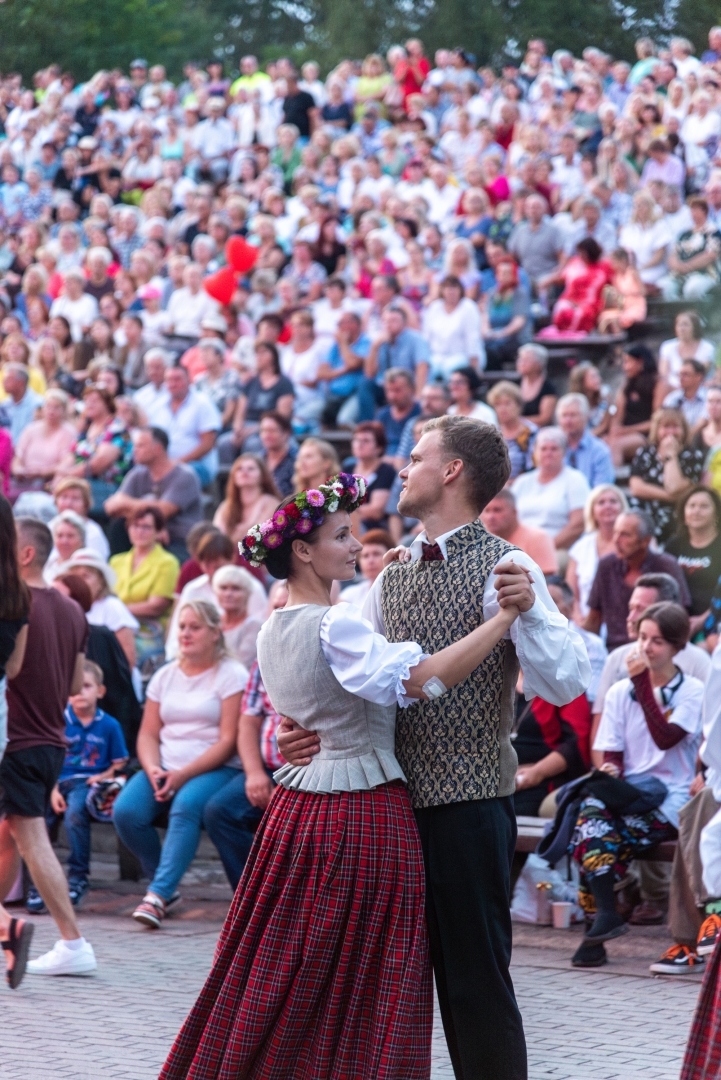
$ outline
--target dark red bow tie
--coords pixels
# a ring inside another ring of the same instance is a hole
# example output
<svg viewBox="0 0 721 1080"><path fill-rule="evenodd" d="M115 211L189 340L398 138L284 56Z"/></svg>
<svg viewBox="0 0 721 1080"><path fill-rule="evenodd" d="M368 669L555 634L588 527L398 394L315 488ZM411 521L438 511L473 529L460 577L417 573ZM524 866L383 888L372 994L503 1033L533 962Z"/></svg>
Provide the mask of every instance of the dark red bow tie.
<svg viewBox="0 0 721 1080"><path fill-rule="evenodd" d="M442 551L437 543L429 543L423 542L422 547L421 561L427 562L440 561L444 561L444 556Z"/></svg>

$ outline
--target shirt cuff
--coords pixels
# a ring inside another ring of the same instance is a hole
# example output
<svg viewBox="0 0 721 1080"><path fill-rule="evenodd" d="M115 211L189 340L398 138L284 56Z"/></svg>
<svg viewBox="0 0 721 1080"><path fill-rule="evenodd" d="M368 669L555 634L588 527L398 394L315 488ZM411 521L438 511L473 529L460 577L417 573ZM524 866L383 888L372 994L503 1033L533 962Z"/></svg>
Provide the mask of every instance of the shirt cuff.
<svg viewBox="0 0 721 1080"><path fill-rule="evenodd" d="M524 629L537 628L542 628L548 625L548 617L549 613L547 608L537 596L531 609L520 613L520 618L524 624Z"/></svg>
<svg viewBox="0 0 721 1080"><path fill-rule="evenodd" d="M410 670L422 661L429 658L429 654L421 652L417 657L410 660L399 671L396 680L395 690L398 706L401 708L406 708L422 699L407 696L404 684L406 680L410 678Z"/></svg>

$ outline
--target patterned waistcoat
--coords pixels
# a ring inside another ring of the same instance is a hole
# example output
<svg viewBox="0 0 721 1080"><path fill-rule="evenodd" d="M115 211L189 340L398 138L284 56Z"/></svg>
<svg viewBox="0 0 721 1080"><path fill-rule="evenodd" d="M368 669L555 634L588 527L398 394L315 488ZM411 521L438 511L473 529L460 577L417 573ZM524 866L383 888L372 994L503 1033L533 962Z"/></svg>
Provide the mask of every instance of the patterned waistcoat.
<svg viewBox="0 0 721 1080"><path fill-rule="evenodd" d="M510 738L518 663L511 640L498 642L486 659L465 680L436 699L420 702L398 711L396 723L396 756L407 778L414 807L425 807L513 794L517 760ZM416 640L428 654L434 654L468 634L483 622L483 596L489 573L504 556L517 549L489 533L480 522L472 522L448 538L445 561L393 563L383 572L381 602L386 635L390 641Z"/></svg>

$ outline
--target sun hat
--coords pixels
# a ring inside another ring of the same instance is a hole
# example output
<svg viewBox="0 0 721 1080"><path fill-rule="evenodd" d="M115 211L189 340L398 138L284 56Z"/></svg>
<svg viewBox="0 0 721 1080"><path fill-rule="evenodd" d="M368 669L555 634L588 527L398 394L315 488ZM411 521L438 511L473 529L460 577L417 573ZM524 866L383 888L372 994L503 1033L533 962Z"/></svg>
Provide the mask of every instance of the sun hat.
<svg viewBox="0 0 721 1080"><path fill-rule="evenodd" d="M79 568L85 568L95 570L102 575L108 588L112 590L115 586L117 580L115 571L103 560L99 553L90 548L81 548L74 553L70 559L59 568L59 573L66 573Z"/></svg>

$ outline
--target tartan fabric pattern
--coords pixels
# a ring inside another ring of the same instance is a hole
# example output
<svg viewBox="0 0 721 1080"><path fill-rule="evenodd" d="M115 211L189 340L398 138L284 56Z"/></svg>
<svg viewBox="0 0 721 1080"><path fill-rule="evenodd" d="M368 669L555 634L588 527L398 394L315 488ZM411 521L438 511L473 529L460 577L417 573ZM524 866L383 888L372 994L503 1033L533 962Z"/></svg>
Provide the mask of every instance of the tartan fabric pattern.
<svg viewBox="0 0 721 1080"><path fill-rule="evenodd" d="M717 944L707 966L689 1037L679 1080L711 1080L721 1075L721 950Z"/></svg>
<svg viewBox="0 0 721 1080"><path fill-rule="evenodd" d="M277 788L260 827L217 946L212 970L160 1074L163 1080L429 1080L433 996L424 913L424 875L421 847L407 791L402 783L394 782L371 790L327 795Z"/></svg>
<svg viewBox="0 0 721 1080"><path fill-rule="evenodd" d="M508 753L514 757L514 768L501 770L501 728L504 720L510 737L513 698L518 667L513 644L508 639L499 643L467 679L435 699L418 702L396 712L396 756L406 777L413 807L420 808L511 794L514 787L515 759L508 740ZM383 573L381 601L386 637L392 642L415 641L430 655L461 639L483 622L483 597L488 576L501 559L517 548L489 533L477 520L447 538L447 559L390 564ZM507 773L510 789L502 790L501 773Z"/></svg>
<svg viewBox="0 0 721 1080"><path fill-rule="evenodd" d="M273 708L261 677L257 659L251 668L248 681L241 702L241 713L263 717L260 736L261 756L266 767L272 770L281 768L286 762L277 748L277 734L282 718Z"/></svg>

